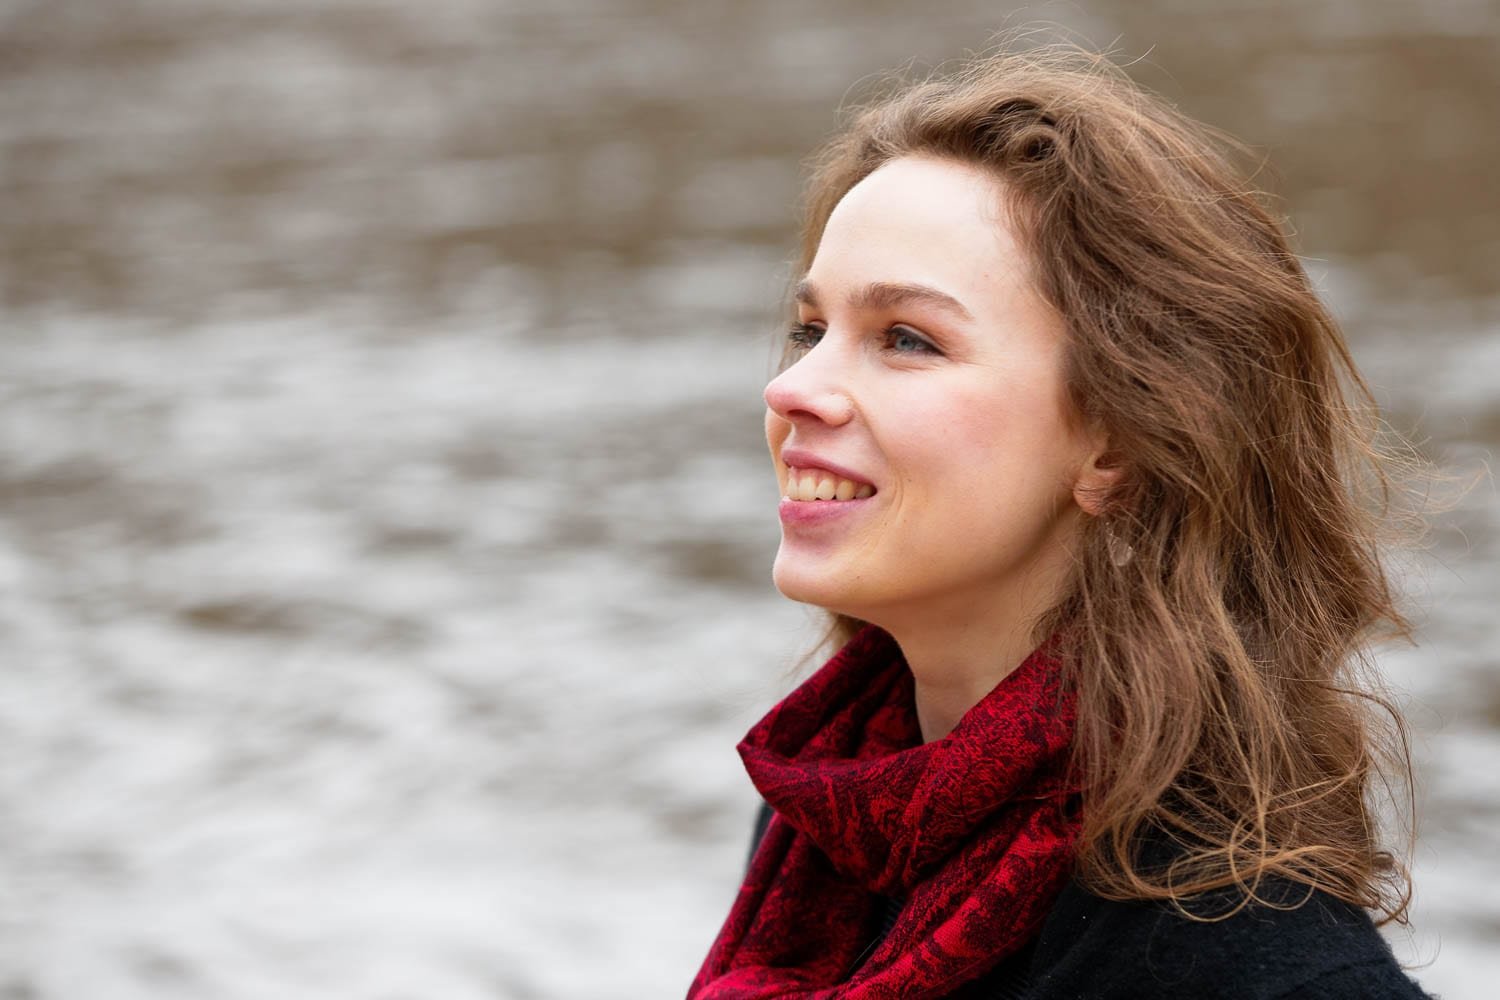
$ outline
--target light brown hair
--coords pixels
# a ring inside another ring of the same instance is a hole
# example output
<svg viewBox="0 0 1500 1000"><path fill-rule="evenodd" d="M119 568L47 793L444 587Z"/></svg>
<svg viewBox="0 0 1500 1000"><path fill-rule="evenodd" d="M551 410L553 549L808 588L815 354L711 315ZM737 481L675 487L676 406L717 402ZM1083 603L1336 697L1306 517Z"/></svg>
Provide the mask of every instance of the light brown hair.
<svg viewBox="0 0 1500 1000"><path fill-rule="evenodd" d="M1370 643L1391 634L1408 635L1382 558L1395 467L1377 444L1376 408L1334 320L1313 289L1279 219L1236 162L1240 148L1134 84L1106 58L1068 46L986 54L921 82L900 81L852 113L811 164L797 277L806 273L832 209L850 188L885 162L907 155L939 156L979 167L995 178L1041 292L1067 324L1066 377L1078 417L1104 429L1126 475L1084 527L1077 565L1064 600L1036 625L1036 639L1059 634L1079 706L1074 758L1084 809L1078 873L1093 890L1109 897L1183 900L1225 886L1236 900L1264 899L1267 875L1322 890L1393 920L1403 918L1410 892L1405 869L1378 841L1375 792L1410 788L1410 765L1402 719L1366 670ZM1146 834L1175 843L1171 863L1155 863L1139 851ZM842 642L861 623L835 616L829 638Z"/></svg>

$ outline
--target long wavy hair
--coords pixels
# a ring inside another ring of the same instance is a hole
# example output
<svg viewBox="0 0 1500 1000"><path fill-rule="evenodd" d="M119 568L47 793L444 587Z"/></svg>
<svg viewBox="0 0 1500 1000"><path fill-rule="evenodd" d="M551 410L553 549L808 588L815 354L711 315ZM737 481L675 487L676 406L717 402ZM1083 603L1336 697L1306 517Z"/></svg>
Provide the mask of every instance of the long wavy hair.
<svg viewBox="0 0 1500 1000"><path fill-rule="evenodd" d="M1268 198L1254 187L1243 148L1142 89L1102 55L1056 46L981 55L924 80L889 80L872 100L849 111L842 127L811 160L797 277L807 272L831 211L847 191L885 162L908 155L942 157L980 168L996 179L1039 290L1067 324L1066 379L1078 417L1103 427L1126 475L1084 527L1076 565L1063 600L1036 624L1036 639L1059 634L1079 706L1074 761L1083 799L1078 871L1087 885L1106 897L1183 901L1222 888L1241 906L1288 879L1402 921L1410 895L1406 869L1378 838L1381 793L1410 817L1410 760L1402 718L1368 668L1371 643L1410 632L1395 600L1383 554L1399 512L1399 476L1417 461L1382 443L1377 410L1335 322L1318 298ZM1175 842L1170 863L1154 863L1140 850L1147 837ZM863 623L835 615L828 638L842 643Z"/></svg>

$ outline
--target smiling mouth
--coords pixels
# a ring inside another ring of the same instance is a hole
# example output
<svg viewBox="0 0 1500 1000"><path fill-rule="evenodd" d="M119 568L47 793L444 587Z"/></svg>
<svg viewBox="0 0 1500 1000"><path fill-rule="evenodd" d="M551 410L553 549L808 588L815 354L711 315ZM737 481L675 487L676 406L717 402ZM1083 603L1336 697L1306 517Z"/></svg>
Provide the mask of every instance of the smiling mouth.
<svg viewBox="0 0 1500 1000"><path fill-rule="evenodd" d="M803 502L838 500L842 501L865 499L875 494L876 490L871 484L841 478L827 471L818 469L799 469L787 467L786 499Z"/></svg>

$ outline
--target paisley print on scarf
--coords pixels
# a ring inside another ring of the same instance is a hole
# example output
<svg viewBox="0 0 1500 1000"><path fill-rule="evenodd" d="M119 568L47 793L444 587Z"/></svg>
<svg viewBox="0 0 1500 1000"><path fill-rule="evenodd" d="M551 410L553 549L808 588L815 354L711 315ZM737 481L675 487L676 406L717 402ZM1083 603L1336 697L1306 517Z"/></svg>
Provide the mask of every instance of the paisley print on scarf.
<svg viewBox="0 0 1500 1000"><path fill-rule="evenodd" d="M922 744L915 710L913 678L893 638L868 626L753 728L738 748L753 782L775 811L725 923L688 993L689 1000L884 998L914 1000L942 998L987 971L1032 939L1069 874L1078 827L1076 799L1067 782L1067 760L1074 719L1073 699L1062 683L1060 665L1043 644L966 714L948 737ZM874 949L887 896L906 900L896 923Z"/></svg>

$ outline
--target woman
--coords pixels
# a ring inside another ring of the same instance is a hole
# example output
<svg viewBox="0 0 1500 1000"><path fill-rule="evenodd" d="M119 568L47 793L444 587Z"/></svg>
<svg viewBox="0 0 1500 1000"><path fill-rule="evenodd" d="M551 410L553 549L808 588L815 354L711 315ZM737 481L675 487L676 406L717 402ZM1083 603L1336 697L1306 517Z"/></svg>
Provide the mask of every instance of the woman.
<svg viewBox="0 0 1500 1000"><path fill-rule="evenodd" d="M1403 632L1363 495L1387 482L1371 437L1373 408L1343 342L1274 218L1208 133L1089 55L1052 51L976 59L951 76L901 88L857 113L815 162L785 366L766 388L766 434L783 495L775 583L786 596L830 611L839 652L750 731L740 751L769 808L742 888L689 997L1418 997L1367 915L1403 918L1406 874L1379 842L1370 797L1387 742L1406 767L1398 717L1386 741L1375 723L1385 706L1352 673L1378 628Z"/></svg>

